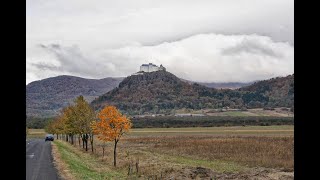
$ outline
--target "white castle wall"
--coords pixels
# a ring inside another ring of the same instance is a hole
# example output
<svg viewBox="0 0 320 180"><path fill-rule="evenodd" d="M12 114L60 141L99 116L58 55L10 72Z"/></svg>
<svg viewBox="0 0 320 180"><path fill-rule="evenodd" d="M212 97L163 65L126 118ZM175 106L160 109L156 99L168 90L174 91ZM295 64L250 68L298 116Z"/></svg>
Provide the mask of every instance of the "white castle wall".
<svg viewBox="0 0 320 180"><path fill-rule="evenodd" d="M156 66L149 66L149 72L158 71L160 69Z"/></svg>
<svg viewBox="0 0 320 180"><path fill-rule="evenodd" d="M161 65L160 66L160 67L157 66L151 63L148 64L144 64L140 66L140 71L149 72L157 71L161 70L165 71L167 69Z"/></svg>
<svg viewBox="0 0 320 180"><path fill-rule="evenodd" d="M148 72L152 72L161 70L165 70L165 68L163 67L159 67L151 63L150 63L146 65L141 65L140 67L140 71Z"/></svg>
<svg viewBox="0 0 320 180"><path fill-rule="evenodd" d="M140 71L149 72L149 66L140 66Z"/></svg>

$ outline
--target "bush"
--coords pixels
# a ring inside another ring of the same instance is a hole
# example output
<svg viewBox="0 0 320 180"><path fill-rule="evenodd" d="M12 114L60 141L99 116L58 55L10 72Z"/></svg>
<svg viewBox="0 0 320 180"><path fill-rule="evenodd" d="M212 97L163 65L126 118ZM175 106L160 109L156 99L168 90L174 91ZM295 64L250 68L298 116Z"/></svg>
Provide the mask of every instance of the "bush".
<svg viewBox="0 0 320 180"><path fill-rule="evenodd" d="M163 127L165 128L169 128L170 127L168 123L163 123Z"/></svg>
<svg viewBox="0 0 320 180"><path fill-rule="evenodd" d="M242 107L241 110L242 111L247 111L247 108L246 107Z"/></svg>

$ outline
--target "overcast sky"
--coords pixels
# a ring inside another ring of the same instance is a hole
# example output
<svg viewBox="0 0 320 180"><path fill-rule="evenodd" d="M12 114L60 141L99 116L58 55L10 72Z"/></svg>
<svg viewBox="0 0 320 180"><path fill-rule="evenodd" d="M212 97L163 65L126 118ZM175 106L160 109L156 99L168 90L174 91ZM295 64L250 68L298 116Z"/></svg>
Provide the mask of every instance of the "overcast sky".
<svg viewBox="0 0 320 180"><path fill-rule="evenodd" d="M247 82L280 76L284 76L294 73L294 5L293 0L163 0L62 0L27 0L26 29L26 83L58 75L73 75L88 78L125 77L139 71L140 64L152 62L158 65L162 64L170 72L181 78L195 81L208 82Z"/></svg>

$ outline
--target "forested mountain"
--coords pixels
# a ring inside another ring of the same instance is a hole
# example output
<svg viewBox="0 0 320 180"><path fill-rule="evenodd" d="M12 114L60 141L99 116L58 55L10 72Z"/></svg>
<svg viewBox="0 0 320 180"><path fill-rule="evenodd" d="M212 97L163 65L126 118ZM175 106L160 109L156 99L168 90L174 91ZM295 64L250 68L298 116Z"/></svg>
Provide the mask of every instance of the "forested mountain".
<svg viewBox="0 0 320 180"><path fill-rule="evenodd" d="M46 117L55 116L61 108L66 106L75 99L78 95L83 95L88 102L90 102L95 98L109 91L117 86L124 78L115 78L93 79L88 79L72 76L68 76L64 75L45 79L39 81L35 81L30 83L26 86L26 111L28 117Z"/></svg>
<svg viewBox="0 0 320 180"><path fill-rule="evenodd" d="M214 108L221 108L227 106L231 108L249 108L264 107L268 106L273 107L284 106L289 107L293 106L293 90L288 89L283 89L283 87L293 87L293 81L287 79L293 79L293 75L288 77L276 78L278 83L274 83L274 79L254 83L254 84L243 88L234 90L226 89L217 89L211 88L195 83L189 83L180 79L171 73L164 71L157 71L155 72L145 73L141 75L133 75L126 78L120 83L118 87L97 98L91 103L95 109L99 109L108 104L115 105L123 111L129 114L158 113L168 113L174 109L187 108L193 109Z"/></svg>
<svg viewBox="0 0 320 180"><path fill-rule="evenodd" d="M231 107L230 108L280 107L293 107L294 97L294 75L290 75L286 77L280 77L256 82L248 86L233 90L229 89L222 89L221 85L225 85L228 83L222 83L216 88L210 88L213 83L209 83L205 86L199 83L182 80L169 72L163 71L145 73L142 75L132 75L126 78L87 79L73 76L59 76L32 82L26 86L26 101L27 105L26 109L28 117L51 117L57 115L60 109L70 104L78 95L83 95L88 102L94 101L91 103L97 110L106 104L113 104L129 114L158 113L168 113L175 109L185 108L194 109ZM234 83L243 87L246 84Z"/></svg>
<svg viewBox="0 0 320 180"><path fill-rule="evenodd" d="M254 103L252 104L253 106L255 102L253 100L256 96L258 99L255 101L258 103L264 103L264 105L272 107L276 106L279 107L283 106L288 107L292 107L294 103L294 74L286 77L281 77L273 78L269 80L265 80L257 82L249 86L243 87L238 90L242 91L247 92L245 96L243 96L243 101L249 103ZM260 100L258 97L261 97Z"/></svg>

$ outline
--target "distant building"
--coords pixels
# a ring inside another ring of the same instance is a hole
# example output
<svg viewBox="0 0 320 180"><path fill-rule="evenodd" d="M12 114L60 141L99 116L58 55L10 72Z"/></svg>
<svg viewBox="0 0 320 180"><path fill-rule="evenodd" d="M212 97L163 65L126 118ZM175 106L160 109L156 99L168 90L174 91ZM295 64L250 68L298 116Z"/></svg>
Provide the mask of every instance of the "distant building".
<svg viewBox="0 0 320 180"><path fill-rule="evenodd" d="M152 72L161 70L166 71L166 68L162 66L162 65L161 63L160 67L159 67L154 64L150 63L148 64L142 64L140 67L140 71L143 72L141 71L146 72Z"/></svg>

